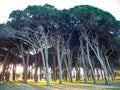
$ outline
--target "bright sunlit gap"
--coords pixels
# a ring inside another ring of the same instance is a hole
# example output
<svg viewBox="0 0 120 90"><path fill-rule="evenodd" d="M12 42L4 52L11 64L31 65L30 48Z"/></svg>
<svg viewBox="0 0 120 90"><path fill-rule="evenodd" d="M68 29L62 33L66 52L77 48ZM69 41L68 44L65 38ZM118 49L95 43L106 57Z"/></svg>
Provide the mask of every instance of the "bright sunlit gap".
<svg viewBox="0 0 120 90"><path fill-rule="evenodd" d="M23 67L21 64L17 64L16 67L16 72L15 70L16 73L17 80L21 80L22 79ZM34 67L34 63L33 66L29 66L28 69L28 74L30 72L33 78L34 76L35 68ZM75 67L73 67L72 72L72 77L76 78L76 71ZM38 78L40 78L40 74L43 74L44 72L42 69L40 73L40 68L38 68L37 72ZM13 69L13 64L10 65L11 69L9 70L10 72L10 78L14 78L12 77L13 71L12 72ZM80 67L80 72L81 70L80 75L81 73L81 78L84 78L84 74L83 69L84 68ZM96 77L98 72L101 77L102 75L101 76L101 71L99 68L97 73L97 69L95 69L95 76L96 74ZM51 69L51 67L49 67L49 77L50 79L53 72ZM4 65L0 65L0 74L2 71L3 66L2 68L2 66ZM102 69L102 71L103 76L104 74ZM20 77L17 76L18 75L20 75ZM44 78L46 77L44 76L43 76Z"/></svg>
<svg viewBox="0 0 120 90"><path fill-rule="evenodd" d="M0 17L0 23L6 22L8 19L9 15L13 10L17 10L17 9L21 10L25 9L28 5L43 5L47 3L52 5L59 9L62 9L67 8L67 9L75 6L76 5L84 5L82 4L87 5L85 4L90 5L97 7L101 9L109 12L114 16L115 16L117 20L120 20L120 0L11 0L13 1L9 0L1 0L0 3L0 12L1 10Z"/></svg>

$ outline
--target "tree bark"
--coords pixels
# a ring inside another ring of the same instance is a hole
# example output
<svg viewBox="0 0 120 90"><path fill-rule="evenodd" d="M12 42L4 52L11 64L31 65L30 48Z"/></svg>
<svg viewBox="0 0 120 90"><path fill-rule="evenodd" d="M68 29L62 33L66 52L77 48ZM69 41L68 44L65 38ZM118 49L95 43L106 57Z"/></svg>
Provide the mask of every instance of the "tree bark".
<svg viewBox="0 0 120 90"><path fill-rule="evenodd" d="M96 84L95 72L94 71L90 57L89 48L88 42L87 44L86 42L87 52L87 59L91 69L93 81L94 81L94 84Z"/></svg>
<svg viewBox="0 0 120 90"><path fill-rule="evenodd" d="M48 54L46 53L46 51L45 51L45 55L44 55L43 49L41 49L42 61L43 62L43 69L44 69L45 79L46 79L46 85L50 85L49 76L48 75L49 75L48 69L50 69L48 68L48 65L46 66L46 60L45 59L47 59L46 55L48 56ZM45 58L46 57L46 58ZM47 62L48 63L48 62ZM48 75L47 75L48 74Z"/></svg>
<svg viewBox="0 0 120 90"><path fill-rule="evenodd" d="M28 52L26 56L23 56L23 82L26 83L27 83L28 71L29 58L29 54Z"/></svg>
<svg viewBox="0 0 120 90"><path fill-rule="evenodd" d="M114 75L111 68L109 63L108 58L109 57L105 56L106 60L106 63L109 69L112 79L113 82L114 79Z"/></svg>
<svg viewBox="0 0 120 90"><path fill-rule="evenodd" d="M76 75L78 80L81 82L81 61L80 60L83 60L81 59L81 55L79 55L79 53L78 53L78 56L80 56L80 58L78 58L78 63L77 63L78 64L78 68L76 68L77 69ZM79 52L79 51L78 51Z"/></svg>
<svg viewBox="0 0 120 90"><path fill-rule="evenodd" d="M67 58L68 56L68 65L69 77L69 81L72 82L73 82L72 77L72 69L71 71L72 67L72 54L71 56L72 52L71 54L68 48Z"/></svg>
<svg viewBox="0 0 120 90"><path fill-rule="evenodd" d="M13 68L12 72L13 70L12 77L13 81L17 80L16 79L16 59L13 64Z"/></svg>
<svg viewBox="0 0 120 90"><path fill-rule="evenodd" d="M62 68L61 63L60 52L60 48L59 43L60 45L60 40L58 40L57 45L57 58L58 62L59 74L59 79L60 79L59 83L62 84Z"/></svg>
<svg viewBox="0 0 120 90"><path fill-rule="evenodd" d="M4 75L4 74L7 62L7 59L9 55L8 51L5 57L3 62L2 71L0 77L0 81L3 81L4 77L3 79Z"/></svg>
<svg viewBox="0 0 120 90"><path fill-rule="evenodd" d="M49 75L50 76L49 70L48 59L48 49L49 48L45 47L45 55L46 67L46 76L47 84L45 85L50 85L50 80L48 79L50 79Z"/></svg>
<svg viewBox="0 0 120 90"><path fill-rule="evenodd" d="M70 78L70 72L67 61L67 58L65 56L64 60L66 69L65 67L64 71L65 77L67 73L67 75L68 75L69 79L69 82L71 82L71 78L70 80L71 76ZM66 78L67 81L67 77L64 78ZM66 70L67 72L66 74Z"/></svg>
<svg viewBox="0 0 120 90"><path fill-rule="evenodd" d="M56 81L56 58L53 52L52 56L53 54L53 66L52 64L53 73L52 78L55 83Z"/></svg>
<svg viewBox="0 0 120 90"><path fill-rule="evenodd" d="M87 74L85 61L85 58L86 60L83 48L81 48L81 55L83 64L84 76L84 82L87 83L87 77L88 79Z"/></svg>
<svg viewBox="0 0 120 90"><path fill-rule="evenodd" d="M105 83L106 85L110 85L110 83L108 75L106 66L103 61L102 56L102 54L100 54L100 50L98 45L98 41L94 41L95 45L91 46L93 45L87 40L86 40L93 51L95 55L100 63L104 73ZM94 47L93 48L93 46L94 46ZM101 55L101 56L100 57L100 55Z"/></svg>
<svg viewBox="0 0 120 90"><path fill-rule="evenodd" d="M35 58L35 68L34 77L34 81L37 82L38 82L38 73L37 75L38 69L38 59L36 54L34 58Z"/></svg>
<svg viewBox="0 0 120 90"><path fill-rule="evenodd" d="M96 67L97 76L97 80L100 80L100 75L98 69L99 71L99 67Z"/></svg>

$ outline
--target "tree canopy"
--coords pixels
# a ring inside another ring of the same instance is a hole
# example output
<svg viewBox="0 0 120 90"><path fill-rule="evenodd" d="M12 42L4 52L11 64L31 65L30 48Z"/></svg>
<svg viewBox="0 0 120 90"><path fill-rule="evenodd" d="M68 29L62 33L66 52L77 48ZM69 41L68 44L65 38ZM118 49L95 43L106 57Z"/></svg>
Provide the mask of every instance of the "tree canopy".
<svg viewBox="0 0 120 90"><path fill-rule="evenodd" d="M72 61L71 65L75 67L75 63L80 61L79 60L78 58L80 58L82 63L84 64L82 66L85 70L85 64L89 63L89 67L93 68L92 65L91 61L93 61L96 65L102 65L99 67L102 67L105 75L108 76L106 72L106 69L107 65L111 72L111 68L109 66L113 65L112 60L109 61L110 65L107 60L107 58L111 59L115 58L116 58L115 53L119 53L120 53L120 21L117 21L113 15L108 12L102 10L92 6L86 5L76 6L72 8L68 9L60 10L56 9L55 7L48 4L46 4L42 6L29 6L23 10L18 10L12 11L9 17L10 20L5 24L0 24L0 48L3 50L6 50L16 56L23 59L23 64L25 65L30 63L24 60L29 60L28 55L30 52L34 52L34 54L36 54L41 53L44 70L45 73L47 78L48 71L47 71L49 64L48 60L50 59L49 54L54 53L55 53L54 56L58 57L57 60L58 65L59 69L63 63L63 60L67 68L67 63L65 56L64 58L65 54L68 60L69 63L70 61L70 57ZM107 82L109 82L108 77L105 77L106 81L106 84L110 84ZM85 55L89 61L85 61L86 58ZM69 68L70 66L68 62L68 64ZM4 43L3 46L1 43ZM68 72L70 72L69 69ZM97 61L95 60L98 59Z"/></svg>

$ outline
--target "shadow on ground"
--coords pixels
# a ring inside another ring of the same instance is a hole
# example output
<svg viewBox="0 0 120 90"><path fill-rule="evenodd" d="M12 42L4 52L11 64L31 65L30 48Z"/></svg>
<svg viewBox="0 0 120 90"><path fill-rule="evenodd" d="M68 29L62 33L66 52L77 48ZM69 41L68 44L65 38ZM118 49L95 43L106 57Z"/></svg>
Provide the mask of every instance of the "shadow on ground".
<svg viewBox="0 0 120 90"><path fill-rule="evenodd" d="M49 86L42 85L38 84L30 83L32 84L26 84L19 82L20 83L15 83L11 82L4 85L0 85L0 90L120 90L120 81L116 81L112 82L110 86L107 86L102 83L100 83L100 82L96 84L96 85L91 83L87 84L81 83L72 83L58 84L53 84Z"/></svg>

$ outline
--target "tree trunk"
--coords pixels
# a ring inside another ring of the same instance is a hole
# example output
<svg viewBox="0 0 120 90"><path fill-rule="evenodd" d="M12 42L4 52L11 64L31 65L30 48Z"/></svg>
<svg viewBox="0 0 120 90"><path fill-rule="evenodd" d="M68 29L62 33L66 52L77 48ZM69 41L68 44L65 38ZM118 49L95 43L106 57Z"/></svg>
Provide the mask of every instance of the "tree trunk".
<svg viewBox="0 0 120 90"><path fill-rule="evenodd" d="M94 71L90 57L89 48L88 42L87 44L86 42L87 48L87 59L91 69L93 81L94 81L94 84L96 84L95 72Z"/></svg>
<svg viewBox="0 0 120 90"><path fill-rule="evenodd" d="M62 84L62 68L61 64L60 51L60 46L59 45L60 41L58 39L57 46L57 58L58 62L59 74L59 79L60 79L59 83Z"/></svg>
<svg viewBox="0 0 120 90"><path fill-rule="evenodd" d="M10 77L10 73L8 69L9 69L8 67L5 74L5 78L7 82L9 81Z"/></svg>
<svg viewBox="0 0 120 90"><path fill-rule="evenodd" d="M114 79L114 75L111 68L109 63L108 58L109 57L105 56L106 60L106 63L109 69L112 79L113 82Z"/></svg>
<svg viewBox="0 0 120 90"><path fill-rule="evenodd" d="M42 68L44 70L40 64L40 81L41 81L43 77Z"/></svg>
<svg viewBox="0 0 120 90"><path fill-rule="evenodd" d="M72 77L72 69L71 71L72 67L72 56L70 55L71 53L69 51L67 55L68 59L68 64L69 76L69 81L72 82L73 82Z"/></svg>
<svg viewBox="0 0 120 90"><path fill-rule="evenodd" d="M110 83L107 71L106 66L102 65L103 70L104 74L105 82L106 85L110 85Z"/></svg>
<svg viewBox="0 0 120 90"><path fill-rule="evenodd" d="M0 81L3 81L4 74L6 65L7 63L7 59L9 55L8 51L5 57L3 62L2 71L0 77Z"/></svg>
<svg viewBox="0 0 120 90"><path fill-rule="evenodd" d="M23 56L23 82L26 83L27 83L28 70L29 58L29 54L25 55L27 56Z"/></svg>
<svg viewBox="0 0 120 90"><path fill-rule="evenodd" d="M46 85L49 85L50 84L49 79L47 76L47 69L46 71L47 67L46 69L46 63L43 51L43 49L41 49L41 52L43 65L44 72L46 81Z"/></svg>
<svg viewBox="0 0 120 90"><path fill-rule="evenodd" d="M98 54L98 56L97 57L100 62L101 65L104 73L105 83L106 85L110 85L109 76L108 76L108 72L107 71L106 65L104 63L103 60L101 59L100 54ZM98 52L99 53L99 52Z"/></svg>
<svg viewBox="0 0 120 90"><path fill-rule="evenodd" d="M81 51L81 55L83 64L84 76L84 80L86 84L87 82L87 77L88 79L87 74L85 61L85 58L86 60L83 48L81 48L82 50Z"/></svg>
<svg viewBox="0 0 120 90"><path fill-rule="evenodd" d="M103 61L100 57L101 56L97 56L98 60L99 60L102 67L104 73L105 83L106 85L110 85L109 76L108 75L106 66Z"/></svg>
<svg viewBox="0 0 120 90"><path fill-rule="evenodd" d="M69 78L69 82L71 82L70 77L70 72L67 61L67 58L65 56L64 60L66 69L64 69L65 79L67 82L67 74ZM67 72L67 73L66 74L66 72Z"/></svg>
<svg viewBox="0 0 120 90"><path fill-rule="evenodd" d="M38 82L38 73L37 75L38 69L38 59L36 54L35 56L35 67L34 78L34 82Z"/></svg>
<svg viewBox="0 0 120 90"><path fill-rule="evenodd" d="M84 82L87 83L87 74L85 61L83 59L83 64L84 76Z"/></svg>
<svg viewBox="0 0 120 90"><path fill-rule="evenodd" d="M13 63L13 69L12 78L14 82L16 77L16 61L14 61L15 63Z"/></svg>
<svg viewBox="0 0 120 90"><path fill-rule="evenodd" d="M110 83L108 75L106 66L103 61L102 58L102 56L100 56L100 50L98 46L98 42L96 40L95 44L96 43L95 47L94 47L88 42L89 45L95 54L97 58L100 63L104 73L105 83L106 85L110 85ZM87 39L87 41L88 41L88 40ZM101 53L101 55L102 55L102 54Z"/></svg>
<svg viewBox="0 0 120 90"><path fill-rule="evenodd" d="M79 79L78 76L78 69L79 68L75 67L76 73L76 81L77 83Z"/></svg>
<svg viewBox="0 0 120 90"><path fill-rule="evenodd" d="M8 57L6 66L5 71L5 77L6 81L9 81L10 77L10 71L12 67L10 67L10 65L11 55L8 56L10 57Z"/></svg>
<svg viewBox="0 0 120 90"><path fill-rule="evenodd" d="M81 82L81 63L80 59L82 58L78 58L78 68L76 73L77 75L78 80ZM79 52L78 55L79 57Z"/></svg>
<svg viewBox="0 0 120 90"><path fill-rule="evenodd" d="M100 75L98 69L99 71L99 67L96 67L97 77L98 80L100 80Z"/></svg>
<svg viewBox="0 0 120 90"><path fill-rule="evenodd" d="M49 78L50 74L49 76L49 71L48 58L48 49L49 48L45 47L45 55L46 67L46 76L47 84L45 85L50 85L50 76Z"/></svg>
<svg viewBox="0 0 120 90"><path fill-rule="evenodd" d="M53 81L56 82L56 59L54 54L52 54L53 56L53 66L52 67L53 71L53 75L52 78L53 76Z"/></svg>

